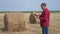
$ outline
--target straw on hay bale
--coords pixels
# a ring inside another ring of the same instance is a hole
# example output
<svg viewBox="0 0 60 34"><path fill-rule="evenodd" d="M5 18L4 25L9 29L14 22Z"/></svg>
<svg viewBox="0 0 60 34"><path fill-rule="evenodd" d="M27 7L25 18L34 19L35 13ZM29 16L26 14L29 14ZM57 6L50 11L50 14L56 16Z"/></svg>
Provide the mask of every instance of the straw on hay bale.
<svg viewBox="0 0 60 34"><path fill-rule="evenodd" d="M33 12L32 11L29 18L29 22L33 24L39 24L39 20L36 16L35 17Z"/></svg>
<svg viewBox="0 0 60 34"><path fill-rule="evenodd" d="M4 17L5 30L10 31L22 31L26 29L25 26L25 22L23 13L6 13Z"/></svg>

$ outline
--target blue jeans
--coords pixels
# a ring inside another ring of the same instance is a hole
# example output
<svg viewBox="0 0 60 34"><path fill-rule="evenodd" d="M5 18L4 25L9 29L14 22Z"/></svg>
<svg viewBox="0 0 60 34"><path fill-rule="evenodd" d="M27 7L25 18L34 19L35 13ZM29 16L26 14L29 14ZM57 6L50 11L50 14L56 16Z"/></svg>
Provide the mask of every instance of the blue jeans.
<svg viewBox="0 0 60 34"><path fill-rule="evenodd" d="M48 34L48 27L42 27L42 34Z"/></svg>

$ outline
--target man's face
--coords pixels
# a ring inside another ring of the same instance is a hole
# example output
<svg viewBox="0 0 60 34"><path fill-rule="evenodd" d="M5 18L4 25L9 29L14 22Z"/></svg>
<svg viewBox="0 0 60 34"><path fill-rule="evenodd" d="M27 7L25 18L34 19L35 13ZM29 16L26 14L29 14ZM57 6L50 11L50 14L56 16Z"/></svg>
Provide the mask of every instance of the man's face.
<svg viewBox="0 0 60 34"><path fill-rule="evenodd" d="M44 7L45 6L41 5L41 8L44 9Z"/></svg>
<svg viewBox="0 0 60 34"><path fill-rule="evenodd" d="M42 5L41 8L44 9L47 7Z"/></svg>

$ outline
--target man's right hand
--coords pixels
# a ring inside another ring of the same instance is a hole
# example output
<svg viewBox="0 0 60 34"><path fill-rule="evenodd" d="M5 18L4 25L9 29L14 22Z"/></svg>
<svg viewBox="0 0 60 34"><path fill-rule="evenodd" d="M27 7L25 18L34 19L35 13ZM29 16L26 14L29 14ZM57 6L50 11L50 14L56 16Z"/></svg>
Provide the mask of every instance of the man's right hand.
<svg viewBox="0 0 60 34"><path fill-rule="evenodd" d="M36 14L33 15L38 16Z"/></svg>

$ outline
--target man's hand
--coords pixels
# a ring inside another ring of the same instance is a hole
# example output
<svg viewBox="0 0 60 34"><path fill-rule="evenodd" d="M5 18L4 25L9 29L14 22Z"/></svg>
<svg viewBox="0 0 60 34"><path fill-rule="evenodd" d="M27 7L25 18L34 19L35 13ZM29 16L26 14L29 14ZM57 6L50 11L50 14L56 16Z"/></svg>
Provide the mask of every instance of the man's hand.
<svg viewBox="0 0 60 34"><path fill-rule="evenodd" d="M39 16L35 14L33 15L36 16L39 20Z"/></svg>
<svg viewBox="0 0 60 34"><path fill-rule="evenodd" d="M38 16L36 14L33 15Z"/></svg>

